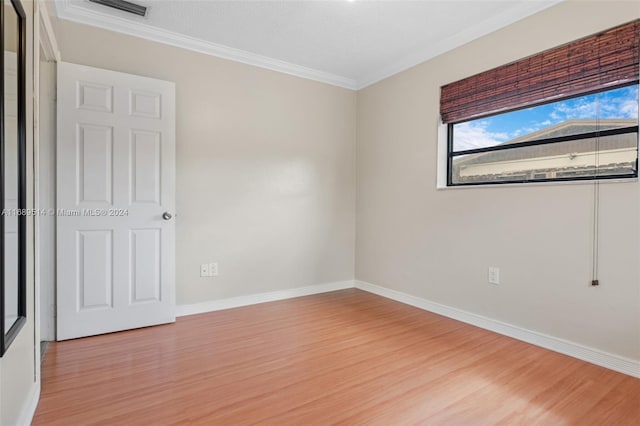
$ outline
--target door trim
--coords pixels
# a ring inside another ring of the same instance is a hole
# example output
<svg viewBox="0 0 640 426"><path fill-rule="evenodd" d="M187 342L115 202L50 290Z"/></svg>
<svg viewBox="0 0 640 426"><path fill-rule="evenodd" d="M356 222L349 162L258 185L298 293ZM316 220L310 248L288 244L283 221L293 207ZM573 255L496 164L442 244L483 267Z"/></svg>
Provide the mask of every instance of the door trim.
<svg viewBox="0 0 640 426"><path fill-rule="evenodd" d="M38 1L40 2L36 2L37 12L39 19L39 37L41 48L46 60L49 61L59 62L61 60L61 56L49 16L46 4L47 3Z"/></svg>
<svg viewBox="0 0 640 426"><path fill-rule="evenodd" d="M41 92L40 83L40 53L42 53L46 61L56 63L60 61L61 55L49 15L46 2L37 1L33 3L35 8L34 19L38 22L34 22L34 38L38 41L35 46L33 59L34 77L33 85L34 89L33 100L34 119L33 140L33 158L34 190L33 197L34 207L39 210L41 206L40 201L41 183L40 144L40 96ZM41 299L42 295L41 278L40 270L41 266L40 252L41 248L41 234L45 232L46 224L41 224L36 216L34 220L34 279L35 283L34 306L34 343L37 354L37 365L39 371L40 357L40 342L43 336L46 340L55 340L55 287L44 293L46 305L54 305L53 312L46 312L47 320L51 322L50 332L45 332L44 336L40 325L43 316ZM52 226L54 231L56 226L54 215ZM54 126L52 135L55 139L56 133Z"/></svg>

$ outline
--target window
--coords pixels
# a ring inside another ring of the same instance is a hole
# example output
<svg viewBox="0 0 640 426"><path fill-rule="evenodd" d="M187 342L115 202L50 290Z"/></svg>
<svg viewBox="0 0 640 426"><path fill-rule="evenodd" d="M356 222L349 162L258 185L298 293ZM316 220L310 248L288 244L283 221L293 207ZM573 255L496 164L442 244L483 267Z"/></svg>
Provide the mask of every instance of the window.
<svg viewBox="0 0 640 426"><path fill-rule="evenodd" d="M620 26L441 87L441 119L447 126L447 186L598 179L629 178L638 177L638 83L639 79L640 19Z"/></svg>
<svg viewBox="0 0 640 426"><path fill-rule="evenodd" d="M448 125L449 144L448 179L449 185L492 183L619 178L638 177L638 84L495 115Z"/></svg>

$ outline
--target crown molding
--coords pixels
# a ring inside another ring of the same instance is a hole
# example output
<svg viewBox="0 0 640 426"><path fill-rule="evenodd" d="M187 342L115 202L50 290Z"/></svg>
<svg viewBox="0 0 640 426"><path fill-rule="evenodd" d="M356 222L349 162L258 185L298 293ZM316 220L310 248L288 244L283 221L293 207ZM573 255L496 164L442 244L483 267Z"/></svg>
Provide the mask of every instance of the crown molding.
<svg viewBox="0 0 640 426"><path fill-rule="evenodd" d="M360 90L401 72L416 66L433 58L470 42L476 39L496 31L536 13L565 1L559 0L540 1L532 0L520 3L517 7L496 15L473 26L467 28L442 41L431 44L426 50L413 54L379 71L372 72L365 77L357 81L356 90Z"/></svg>
<svg viewBox="0 0 640 426"><path fill-rule="evenodd" d="M219 44L209 42L152 26L142 22L133 21L120 17L75 5L68 0L55 0L56 12L58 18L89 25L181 48L266 69L328 84L348 89L355 90L357 85L355 80L345 77L305 67Z"/></svg>
<svg viewBox="0 0 640 426"><path fill-rule="evenodd" d="M439 42L431 44L428 49L410 55L381 70L372 72L360 79L354 79L313 69L246 51L188 36L168 30L161 29L139 21L134 21L115 15L74 5L70 0L55 0L55 7L58 18L89 25L205 54L328 84L352 90L359 90L427 61L437 56L557 4L565 0L556 0L540 1L532 0L521 3L516 7L481 22Z"/></svg>

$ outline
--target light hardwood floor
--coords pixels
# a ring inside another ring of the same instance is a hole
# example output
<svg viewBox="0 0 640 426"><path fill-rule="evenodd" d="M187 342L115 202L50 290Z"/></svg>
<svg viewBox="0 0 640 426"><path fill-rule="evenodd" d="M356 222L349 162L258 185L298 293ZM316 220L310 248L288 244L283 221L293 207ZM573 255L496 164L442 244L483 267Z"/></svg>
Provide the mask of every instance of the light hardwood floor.
<svg viewBox="0 0 640 426"><path fill-rule="evenodd" d="M591 425L640 425L640 380L465 324L354 289L180 318L173 324L51 344L43 363L42 394L33 424L38 425L154 425L177 424L230 425L258 424L279 425L369 424L390 425L419 424L475 425L492 424Z"/></svg>

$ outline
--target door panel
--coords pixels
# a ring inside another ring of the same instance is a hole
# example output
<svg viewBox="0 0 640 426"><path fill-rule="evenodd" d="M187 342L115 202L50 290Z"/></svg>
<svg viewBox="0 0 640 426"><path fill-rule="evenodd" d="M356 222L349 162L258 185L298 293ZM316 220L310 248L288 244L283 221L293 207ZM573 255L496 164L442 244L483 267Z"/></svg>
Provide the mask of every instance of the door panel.
<svg viewBox="0 0 640 426"><path fill-rule="evenodd" d="M132 130L131 133L131 183L132 203L148 203L160 205L161 161L160 155L161 149L161 134L158 132L152 132L137 130Z"/></svg>
<svg viewBox="0 0 640 426"><path fill-rule="evenodd" d="M162 95L159 93L147 92L132 90L130 93L131 116L161 119L161 101Z"/></svg>
<svg viewBox="0 0 640 426"><path fill-rule="evenodd" d="M175 159L175 88L174 83L66 63L58 63L57 206L59 210L57 224L58 281L57 298L59 340L171 322L175 320L175 278L174 254L175 219L163 220L162 214L169 211L174 217Z"/></svg>
<svg viewBox="0 0 640 426"><path fill-rule="evenodd" d="M132 268L131 285L131 303L137 303L156 302L161 300L161 283L160 279L161 271L161 229L139 229L130 231L130 244Z"/></svg>
<svg viewBox="0 0 640 426"><path fill-rule="evenodd" d="M77 150L76 157L79 162L77 171L79 175L76 179L78 185L78 207L91 207L91 203L97 203L93 206L109 207L112 203L113 143L113 127L84 124L79 124L77 134Z"/></svg>
<svg viewBox="0 0 640 426"><path fill-rule="evenodd" d="M113 97L113 86L77 81L77 108L85 110L105 112L112 113Z"/></svg>
<svg viewBox="0 0 640 426"><path fill-rule="evenodd" d="M113 308L113 249L113 230L94 230L92 231L78 231L77 236L78 272L77 277L78 307L79 311L95 309L102 309Z"/></svg>

